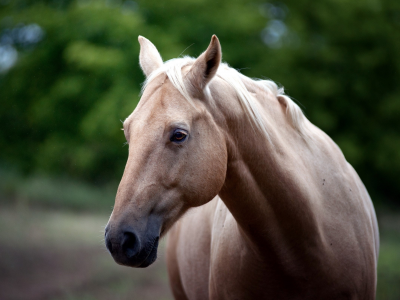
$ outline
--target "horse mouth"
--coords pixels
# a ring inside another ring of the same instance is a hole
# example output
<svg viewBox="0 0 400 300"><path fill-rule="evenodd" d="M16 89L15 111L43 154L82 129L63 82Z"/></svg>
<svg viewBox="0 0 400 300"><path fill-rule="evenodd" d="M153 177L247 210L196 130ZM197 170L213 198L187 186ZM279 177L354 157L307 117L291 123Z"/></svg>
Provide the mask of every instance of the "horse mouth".
<svg viewBox="0 0 400 300"><path fill-rule="evenodd" d="M153 242L149 248L148 254L141 264L136 267L141 268L145 268L149 266L153 263L154 263L157 258L157 253L159 241L159 237L157 237Z"/></svg>

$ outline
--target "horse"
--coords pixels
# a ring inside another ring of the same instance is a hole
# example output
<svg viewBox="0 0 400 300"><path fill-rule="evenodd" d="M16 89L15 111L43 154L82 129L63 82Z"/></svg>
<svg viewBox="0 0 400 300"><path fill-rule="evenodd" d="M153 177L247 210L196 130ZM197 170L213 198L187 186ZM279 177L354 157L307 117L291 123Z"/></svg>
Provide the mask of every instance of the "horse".
<svg viewBox="0 0 400 300"><path fill-rule="evenodd" d="M182 57L164 62L155 46L146 38L139 36L140 50L139 61L146 78L139 103L133 112L123 123L123 130L130 150L124 172L116 194L115 205L105 231L106 247L118 264L144 269L156 260L159 240L169 231L166 256L171 288L175 299L375 299L377 279L377 261L379 250L379 236L376 216L370 196L359 177L332 139L308 120L299 107L273 81L250 79L221 61L222 53L219 39L214 34L207 49L198 58Z"/></svg>

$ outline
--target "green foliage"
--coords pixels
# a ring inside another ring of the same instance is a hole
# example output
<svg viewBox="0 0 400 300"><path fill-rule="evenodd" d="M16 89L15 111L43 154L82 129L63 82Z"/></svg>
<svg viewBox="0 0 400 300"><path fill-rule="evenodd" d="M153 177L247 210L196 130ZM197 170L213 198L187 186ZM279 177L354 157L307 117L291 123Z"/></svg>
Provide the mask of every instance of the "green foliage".
<svg viewBox="0 0 400 300"><path fill-rule="evenodd" d="M11 8L3 14L13 18L13 25L20 22L40 24L45 33L45 38L31 51L21 51L22 56L17 66L1 79L2 103L0 110L0 126L5 129L0 136L3 160L15 164L28 171L40 170L53 173L64 173L77 177L96 179L101 178L107 179L116 174L121 172L125 162L126 149L122 149L123 137L119 130L121 126L120 122L133 110L138 100L139 89L143 76L137 66L138 49L137 44L137 34L150 31L143 28L143 21L138 14L131 12L121 12L121 8L99 3L85 4L73 3L64 10L60 10L40 4L31 5L21 10Z"/></svg>
<svg viewBox="0 0 400 300"><path fill-rule="evenodd" d="M0 195L1 203L9 205L13 203L18 207L25 208L37 208L54 209L75 211L100 212L105 212L109 213L112 209L112 205L117 186L117 182L107 184L100 187L88 184L68 178L54 178L41 174L33 174L30 176L23 176L14 171L9 171L0 170Z"/></svg>
<svg viewBox="0 0 400 300"><path fill-rule="evenodd" d="M130 114L138 101L140 85L144 78L138 66L138 34L145 36L155 43L165 60L178 56L182 53L197 56L207 47L212 34L217 34L221 41L225 60L248 76L259 77L265 76L283 84L290 95L301 102L309 119L326 132L339 144L348 160L357 170L370 192L379 199L398 199L400 195L400 118L400 55L400 2L396 0L340 1L327 0L316 2L302 0L266 3L260 0L223 0L119 1L115 0L37 1L17 0L0 5L0 31L15 28L19 23L40 25L44 32L44 38L33 47L18 46L20 60L11 70L0 76L1 105L0 110L0 161L29 172L41 170L50 174L62 174L90 180L120 179L127 155L127 148L123 148L124 138L120 130L120 121ZM274 25L283 30L274 43L268 30Z"/></svg>

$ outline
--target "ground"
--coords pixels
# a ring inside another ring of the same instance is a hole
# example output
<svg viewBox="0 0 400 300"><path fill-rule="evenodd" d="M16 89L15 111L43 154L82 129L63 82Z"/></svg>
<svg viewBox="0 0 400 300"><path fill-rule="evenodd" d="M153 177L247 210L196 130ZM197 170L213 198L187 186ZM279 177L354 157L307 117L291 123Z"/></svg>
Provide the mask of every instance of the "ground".
<svg viewBox="0 0 400 300"><path fill-rule="evenodd" d="M163 242L160 246L158 260L147 269L135 269L117 265L105 248L103 238L103 231L108 219L108 215L96 215L65 212L46 211L24 207L0 207L0 300L25 300L60 299L64 300L119 299L172 299L169 287L164 257L165 249Z"/></svg>
<svg viewBox="0 0 400 300"><path fill-rule="evenodd" d="M173 299L169 288L165 260L165 241L161 242L158 260L147 269L136 269L120 266L115 263L104 246L103 231L109 215L96 213L81 213L32 208L23 205L11 206L0 206L0 300L46 300L50 299L71 300L116 300L133 299L138 300L155 299L162 300ZM378 214L381 236L381 247L378 271L378 300L400 300L400 212L387 211Z"/></svg>

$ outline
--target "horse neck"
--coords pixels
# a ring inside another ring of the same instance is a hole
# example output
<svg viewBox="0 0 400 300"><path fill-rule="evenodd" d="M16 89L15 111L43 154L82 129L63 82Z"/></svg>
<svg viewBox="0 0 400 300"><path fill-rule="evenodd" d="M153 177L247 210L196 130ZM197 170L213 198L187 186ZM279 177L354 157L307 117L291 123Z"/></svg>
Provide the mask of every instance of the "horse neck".
<svg viewBox="0 0 400 300"><path fill-rule="evenodd" d="M221 125L225 130L229 156L225 183L219 195L238 223L240 230L252 244L259 248L266 249L272 249L270 244L283 245L288 241L302 243L310 243L310 237L318 235L315 219L310 201L312 189L307 188L307 181L312 181L310 172L307 168L307 160L312 157L307 143L301 136L289 123L285 114L285 107L272 95L260 90L252 90L256 95L266 119L267 128L270 138L269 142L261 133L254 129L254 126L245 114L235 114L240 108L239 102L232 104L232 99L215 99L216 103L220 103L219 115L225 115Z"/></svg>

